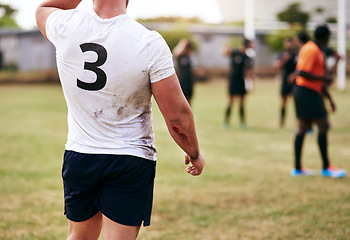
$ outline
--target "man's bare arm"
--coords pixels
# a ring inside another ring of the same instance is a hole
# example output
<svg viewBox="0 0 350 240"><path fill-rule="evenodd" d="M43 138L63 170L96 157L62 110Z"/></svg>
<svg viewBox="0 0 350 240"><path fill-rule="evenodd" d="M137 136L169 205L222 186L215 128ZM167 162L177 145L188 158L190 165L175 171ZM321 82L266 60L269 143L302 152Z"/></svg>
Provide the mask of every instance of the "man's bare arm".
<svg viewBox="0 0 350 240"><path fill-rule="evenodd" d="M291 54L288 52L284 52L280 59L276 60L273 64L273 67L277 69L280 69L284 67L285 65L289 60L291 58Z"/></svg>
<svg viewBox="0 0 350 240"><path fill-rule="evenodd" d="M229 44L227 43L226 42L223 46L221 52L222 50L222 55L225 56L230 56L232 52L232 50Z"/></svg>
<svg viewBox="0 0 350 240"><path fill-rule="evenodd" d="M175 47L173 51L173 54L175 58L179 58L184 52L186 48L186 45L190 42L186 39L181 39L180 41Z"/></svg>
<svg viewBox="0 0 350 240"><path fill-rule="evenodd" d="M82 0L47 0L42 3L37 7L36 14L36 21L39 28L39 29L45 38L47 38L45 26L46 26L46 22L49 15L55 11L59 10L63 10L72 9L76 8Z"/></svg>
<svg viewBox="0 0 350 240"><path fill-rule="evenodd" d="M160 110L164 118L170 134L174 140L187 154L185 161L186 164L192 163L192 166L187 168L187 172L193 175L200 175L204 166L204 160L200 153L197 139L192 111L186 99L183 94L176 75L175 74L156 83L152 83L152 92Z"/></svg>
<svg viewBox="0 0 350 240"><path fill-rule="evenodd" d="M335 112L336 110L336 105L327 87L324 86L322 89L322 94L329 100L332 110L332 112Z"/></svg>
<svg viewBox="0 0 350 240"><path fill-rule="evenodd" d="M333 77L332 76L327 74L322 76L318 76L314 74L307 72L301 71L297 71L297 74L300 76L309 80L319 80L323 81L327 83L329 83L333 81Z"/></svg>

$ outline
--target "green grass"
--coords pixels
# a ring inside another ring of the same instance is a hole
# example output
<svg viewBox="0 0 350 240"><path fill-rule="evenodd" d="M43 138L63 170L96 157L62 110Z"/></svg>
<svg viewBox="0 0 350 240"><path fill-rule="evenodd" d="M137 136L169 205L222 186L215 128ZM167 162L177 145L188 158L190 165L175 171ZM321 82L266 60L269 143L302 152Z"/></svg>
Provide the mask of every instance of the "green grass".
<svg viewBox="0 0 350 240"><path fill-rule="evenodd" d="M275 240L297 239L336 240L350 239L350 206L349 177L342 179L325 179L318 176L306 178L293 178L288 175L293 165L293 142L296 123L293 103L289 101L287 115L287 126L283 129L278 128L279 101L278 84L274 81L258 81L254 92L247 96L247 130L242 130L238 127L237 104L234 107L230 130L226 131L221 130L224 110L227 101L225 81L218 81L205 84L196 84L193 108L201 149L206 159L206 167L201 177L193 177L185 173L183 161L183 153L170 138L163 120L154 103L154 126L159 157L156 180L154 206L151 226L140 230L139 240L176 240L180 239L199 240L254 240L258 239ZM59 85L1 85L0 93L0 239L66 239L67 222L63 214L63 194L61 176L62 157L67 133L66 118L66 108L61 89ZM332 163L350 172L350 91L341 92L331 89L338 106L338 111L330 116L332 126L329 136L329 152ZM321 164L320 156L316 143L316 131L313 135L307 136L303 151L303 163L309 168L319 171Z"/></svg>

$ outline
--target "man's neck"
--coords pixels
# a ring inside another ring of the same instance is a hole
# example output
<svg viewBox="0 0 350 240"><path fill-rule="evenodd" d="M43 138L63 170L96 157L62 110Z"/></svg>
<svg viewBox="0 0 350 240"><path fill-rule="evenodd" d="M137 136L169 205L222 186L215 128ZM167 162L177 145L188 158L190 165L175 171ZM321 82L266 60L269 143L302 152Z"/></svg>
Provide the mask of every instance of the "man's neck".
<svg viewBox="0 0 350 240"><path fill-rule="evenodd" d="M328 45L322 41L315 40L315 43L322 49L323 49Z"/></svg>
<svg viewBox="0 0 350 240"><path fill-rule="evenodd" d="M95 0L93 5L93 9L99 17L103 19L107 19L115 17L122 14L126 14L126 5L125 1L107 0Z"/></svg>

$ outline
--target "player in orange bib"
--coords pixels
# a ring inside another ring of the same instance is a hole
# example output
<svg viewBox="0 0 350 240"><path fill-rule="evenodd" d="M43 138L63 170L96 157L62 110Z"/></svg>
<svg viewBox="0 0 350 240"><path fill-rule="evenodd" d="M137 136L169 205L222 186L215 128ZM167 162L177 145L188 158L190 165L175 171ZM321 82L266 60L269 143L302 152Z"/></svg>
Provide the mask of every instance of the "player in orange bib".
<svg viewBox="0 0 350 240"><path fill-rule="evenodd" d="M330 32L327 26L320 26L316 28L314 35L315 40L307 42L300 50L298 57L297 67L296 67L298 75L296 78L296 86L294 90L294 97L296 112L298 120L298 131L295 140L295 168L291 172L291 176L298 176L313 175L313 171L309 170L303 169L301 163L301 153L304 137L307 130L312 123L315 123L318 127L319 131L318 136L318 143L322 158L323 164L323 168L321 171L321 175L327 177L344 177L346 174L344 170L336 169L330 165L327 150L328 146L327 141L328 124L327 115L322 95L323 95L325 90L324 85L332 82L333 80L332 76L326 73L325 64L325 58L324 49L328 44L330 36Z"/></svg>

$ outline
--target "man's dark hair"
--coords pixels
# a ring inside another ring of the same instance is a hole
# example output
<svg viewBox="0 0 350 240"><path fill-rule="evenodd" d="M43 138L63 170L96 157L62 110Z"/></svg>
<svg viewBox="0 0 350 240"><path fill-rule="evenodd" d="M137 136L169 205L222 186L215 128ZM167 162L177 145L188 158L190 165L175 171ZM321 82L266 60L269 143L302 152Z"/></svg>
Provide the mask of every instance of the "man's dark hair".
<svg viewBox="0 0 350 240"><path fill-rule="evenodd" d="M314 36L315 40L325 40L330 37L330 31L328 27L329 26L323 25L317 27L314 33Z"/></svg>
<svg viewBox="0 0 350 240"><path fill-rule="evenodd" d="M243 38L243 44L245 48L248 48L251 42L252 41L246 38Z"/></svg>
<svg viewBox="0 0 350 240"><path fill-rule="evenodd" d="M291 37L286 37L284 40L284 41L293 42L293 38Z"/></svg>
<svg viewBox="0 0 350 240"><path fill-rule="evenodd" d="M309 41L309 36L306 32L302 31L303 32L300 32L297 34L297 38L303 43L307 43L305 42Z"/></svg>

